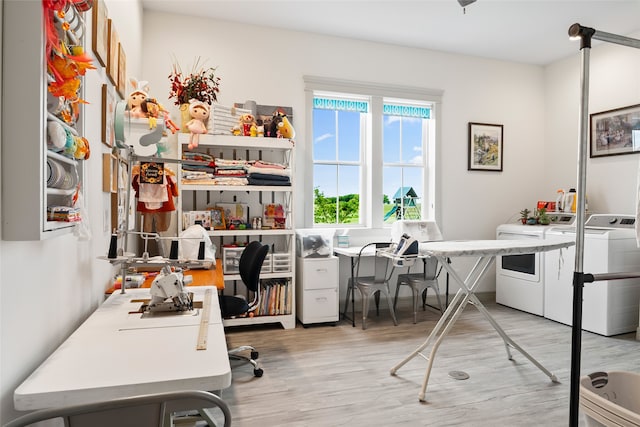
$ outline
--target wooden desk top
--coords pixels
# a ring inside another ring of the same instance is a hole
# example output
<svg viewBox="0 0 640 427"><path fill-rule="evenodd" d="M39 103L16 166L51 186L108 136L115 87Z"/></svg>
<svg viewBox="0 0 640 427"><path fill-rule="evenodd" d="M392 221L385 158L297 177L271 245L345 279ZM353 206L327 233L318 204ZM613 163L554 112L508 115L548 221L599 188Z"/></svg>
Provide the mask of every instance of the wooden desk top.
<svg viewBox="0 0 640 427"><path fill-rule="evenodd" d="M219 258L216 262L216 268L212 269L193 269L184 271L184 276L192 276L193 280L188 286L214 286L219 290L224 289L224 279L222 266L222 262ZM146 278L140 288L150 288L155 276L155 275ZM115 286L111 286L105 293L110 294L116 290Z"/></svg>

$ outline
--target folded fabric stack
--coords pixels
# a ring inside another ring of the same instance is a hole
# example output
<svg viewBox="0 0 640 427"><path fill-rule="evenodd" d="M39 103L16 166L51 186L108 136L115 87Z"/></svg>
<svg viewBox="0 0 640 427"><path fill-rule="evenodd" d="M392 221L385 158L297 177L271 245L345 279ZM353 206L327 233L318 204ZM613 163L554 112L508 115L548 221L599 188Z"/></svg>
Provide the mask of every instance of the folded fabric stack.
<svg viewBox="0 0 640 427"><path fill-rule="evenodd" d="M215 177L216 185L248 185L246 169L250 163L244 160L228 160L220 158L216 158L215 161L216 168L215 173Z"/></svg>
<svg viewBox="0 0 640 427"><path fill-rule="evenodd" d="M291 170L285 166L281 164L262 161L257 161L247 167L248 181L249 185L274 186L290 186L291 184L290 180Z"/></svg>
<svg viewBox="0 0 640 427"><path fill-rule="evenodd" d="M200 172L205 172L213 174L215 171L215 161L214 157L205 153L184 151L182 154L182 160L184 161L182 166L182 170L189 172L193 171Z"/></svg>

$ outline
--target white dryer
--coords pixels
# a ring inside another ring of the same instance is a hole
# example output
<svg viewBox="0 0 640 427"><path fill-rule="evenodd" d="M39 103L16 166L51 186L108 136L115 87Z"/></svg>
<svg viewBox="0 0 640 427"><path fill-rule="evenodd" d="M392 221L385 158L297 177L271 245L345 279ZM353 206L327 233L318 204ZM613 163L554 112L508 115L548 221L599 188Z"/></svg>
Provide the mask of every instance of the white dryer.
<svg viewBox="0 0 640 427"><path fill-rule="evenodd" d="M505 256L496 258L496 302L503 305L541 316L544 314L544 252L539 253ZM497 227L496 236L497 240L514 239L544 239L549 226L514 224L503 224ZM550 213L551 224L573 224L576 215L570 213Z"/></svg>
<svg viewBox="0 0 640 427"><path fill-rule="evenodd" d="M637 246L635 235L635 215L592 214L585 223L583 273L599 274L606 273L640 271L640 250ZM584 284L583 295L583 315L582 326L584 330L607 336L635 331L638 325L640 294L640 279L623 279L625 280L600 281ZM545 256L545 266L544 317L569 325L572 325L573 287L573 277L575 266L575 246L566 249L547 252ZM575 226L567 227L558 226L548 229L547 236L559 235L576 237Z"/></svg>

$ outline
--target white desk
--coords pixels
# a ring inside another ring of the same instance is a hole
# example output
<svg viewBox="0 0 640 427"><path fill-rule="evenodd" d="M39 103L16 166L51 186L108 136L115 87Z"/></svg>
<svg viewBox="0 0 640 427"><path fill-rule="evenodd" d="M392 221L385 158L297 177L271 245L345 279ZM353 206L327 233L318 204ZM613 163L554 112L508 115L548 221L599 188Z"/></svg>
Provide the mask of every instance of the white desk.
<svg viewBox="0 0 640 427"><path fill-rule="evenodd" d="M550 378L553 382L557 382L557 378L549 371L513 341L504 331L490 314L474 293L479 282L497 256L533 253L565 248L575 244L574 240L558 239L534 240L530 239L510 240L445 241L422 243L418 246L421 254L436 256L451 276L461 287L425 342L403 360L392 368L390 372L392 376L410 360L419 355L428 361L427 368L419 395L419 400L424 401L427 386L436 351L444 338L460 316L466 306L470 302L481 312L503 339L508 359L512 360L510 346L516 349ZM478 257L477 262L464 280L446 260L453 257ZM425 356L422 352L434 339L436 339L429 355Z"/></svg>
<svg viewBox="0 0 640 427"><path fill-rule="evenodd" d="M114 398L161 392L188 390L219 391L231 385L231 373L216 288L208 286L187 287L194 295L194 302L203 301L206 290L212 289L206 350L196 350L202 310L198 309L183 314L133 313L142 305L131 300L149 298L149 289L128 289L125 294L118 292L113 294L51 355L14 391L14 405L17 410L31 410L108 400Z"/></svg>

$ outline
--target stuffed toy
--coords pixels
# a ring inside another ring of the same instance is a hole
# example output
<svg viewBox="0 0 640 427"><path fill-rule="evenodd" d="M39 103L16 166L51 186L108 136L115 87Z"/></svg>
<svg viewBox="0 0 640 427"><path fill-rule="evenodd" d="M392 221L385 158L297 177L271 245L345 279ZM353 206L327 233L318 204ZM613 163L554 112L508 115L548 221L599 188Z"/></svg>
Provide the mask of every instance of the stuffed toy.
<svg viewBox="0 0 640 427"><path fill-rule="evenodd" d="M88 160L90 156L90 151L89 142L86 138L82 137L76 137L76 149L74 153L74 158L78 160Z"/></svg>
<svg viewBox="0 0 640 427"><path fill-rule="evenodd" d="M264 137L264 123L260 118L257 122L257 130L256 128L257 137Z"/></svg>
<svg viewBox="0 0 640 427"><path fill-rule="evenodd" d="M135 118L146 118L147 116L143 110L141 106L144 101L148 98L148 93L149 89L148 82L144 81L138 81L134 78L130 78L130 83L132 87L132 92L129 93L127 101L127 108L129 112L130 117Z"/></svg>
<svg viewBox="0 0 640 427"><path fill-rule="evenodd" d="M280 123L278 125L278 138L284 138L291 139L295 138L295 131L293 127L286 116L283 116Z"/></svg>
<svg viewBox="0 0 640 427"><path fill-rule="evenodd" d="M157 125L157 120L160 114L160 109L161 107L157 100L153 98L145 98L140 105L140 109L144 115L144 117L148 118L149 125L149 129L155 129Z"/></svg>
<svg viewBox="0 0 640 427"><path fill-rule="evenodd" d="M234 135L251 136L251 128L256 126L255 117L251 114L242 114L239 120L239 124L237 128L234 128ZM236 134L237 129L240 131ZM256 135L257 133L257 127L256 129Z"/></svg>
<svg viewBox="0 0 640 427"><path fill-rule="evenodd" d="M268 136L271 137L277 137L278 135L278 130L279 124L282 120L282 119L285 115L283 112L279 111L275 111L271 119L269 126L269 131Z"/></svg>
<svg viewBox="0 0 640 427"><path fill-rule="evenodd" d="M192 98L189 102L189 113L192 118L186 125L191 134L188 148L192 149L198 146L199 142L199 135L208 133L205 123L208 121L210 113L210 105Z"/></svg>

